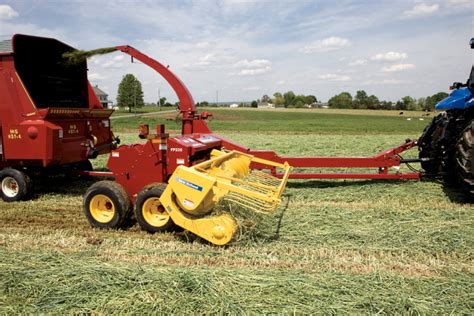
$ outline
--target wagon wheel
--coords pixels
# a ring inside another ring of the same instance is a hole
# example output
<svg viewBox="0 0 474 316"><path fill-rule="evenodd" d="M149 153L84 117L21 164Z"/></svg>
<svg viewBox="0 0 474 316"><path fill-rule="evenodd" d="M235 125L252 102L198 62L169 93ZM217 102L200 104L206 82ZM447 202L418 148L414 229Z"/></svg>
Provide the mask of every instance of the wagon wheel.
<svg viewBox="0 0 474 316"><path fill-rule="evenodd" d="M93 166L90 160L84 160L79 162L78 162L74 164L74 168L75 170L84 171L93 171Z"/></svg>
<svg viewBox="0 0 474 316"><path fill-rule="evenodd" d="M18 170L10 168L7 168L0 171L0 194L2 199L7 202L13 202L27 199L31 195L32 191L32 183L30 177L26 174Z"/></svg>
<svg viewBox="0 0 474 316"><path fill-rule="evenodd" d="M88 172L93 171L93 166L90 160L84 160L82 161L76 162L65 166L64 170L66 174L68 174L71 176L86 180L91 180L92 178L90 175L76 174L73 172L76 171L84 171ZM69 171L73 171L72 173L69 173Z"/></svg>
<svg viewBox="0 0 474 316"><path fill-rule="evenodd" d="M152 184L145 187L138 195L135 210L135 217L141 229L151 233L171 231L176 227L170 216L161 203L159 199L167 186L164 184Z"/></svg>
<svg viewBox="0 0 474 316"><path fill-rule="evenodd" d="M120 184L112 181L101 181L92 185L87 191L84 196L83 208L87 219L92 227L117 229L124 227L130 215L130 201L126 192Z"/></svg>

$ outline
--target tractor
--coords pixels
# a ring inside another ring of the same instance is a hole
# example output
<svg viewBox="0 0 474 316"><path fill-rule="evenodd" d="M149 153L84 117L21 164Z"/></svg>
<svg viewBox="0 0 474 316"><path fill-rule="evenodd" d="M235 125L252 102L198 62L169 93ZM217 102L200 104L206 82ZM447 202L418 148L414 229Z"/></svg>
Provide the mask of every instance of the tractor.
<svg viewBox="0 0 474 316"><path fill-rule="evenodd" d="M65 64L62 55L75 49L55 39L17 34L10 40L0 41L0 196L4 201L11 202L23 200L31 196L34 177L54 173L65 173L72 170L93 170L89 160L100 154L106 154L116 147L118 141L111 132L109 117L113 110L103 108L87 78L87 63Z"/></svg>
<svg viewBox="0 0 474 316"><path fill-rule="evenodd" d="M447 187L460 187L462 192L470 199L474 199L474 126L473 122L474 112L474 66L472 66L470 76L466 83L454 82L450 89L453 90L449 96L436 105L436 110L442 110L440 114L433 118L432 122L426 127L418 141L419 151L419 157L421 161L421 165L427 176L442 177ZM470 41L470 48L474 50L474 37Z"/></svg>

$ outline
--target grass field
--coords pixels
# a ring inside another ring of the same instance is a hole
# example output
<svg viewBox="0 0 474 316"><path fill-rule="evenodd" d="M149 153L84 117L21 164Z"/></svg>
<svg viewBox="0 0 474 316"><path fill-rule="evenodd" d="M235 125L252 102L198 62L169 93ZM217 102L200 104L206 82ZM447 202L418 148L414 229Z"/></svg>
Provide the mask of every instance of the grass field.
<svg viewBox="0 0 474 316"><path fill-rule="evenodd" d="M40 180L35 200L12 204L0 203L0 314L25 313L118 313L129 312L208 313L219 312L242 313L344 313L471 314L473 310L473 281L474 209L453 192L445 192L440 183L427 181L290 181L285 193L284 204L275 215L262 218L258 225L241 233L234 243L224 248L210 246L184 233L151 235L141 232L136 226L126 231L103 231L91 229L82 214L81 195L92 182L59 178ZM210 125L218 133L253 148L272 148L285 155L369 155L417 136L429 121L407 120L394 115L373 115L365 113L269 112L217 110L215 119ZM133 118L114 125L125 142L135 142L135 135L130 132L141 119ZM166 122L170 130L178 129L171 120L147 118L151 121ZM96 168L103 166L105 158L95 161Z"/></svg>
<svg viewBox="0 0 474 316"><path fill-rule="evenodd" d="M401 117L398 111L347 110L337 110L321 109L305 110L285 109L281 110L229 109L220 109L208 108L201 111L210 111L215 117L208 123L213 131L233 131L259 133L283 132L291 134L302 134L307 133L347 135L360 134L379 134L382 130L383 134L393 134L406 133L415 138L431 119L431 117L425 117L423 112L406 112ZM131 117L117 118L113 121L115 128L126 130L135 130L139 123L146 123L151 125L164 124L171 130L180 130L181 125L175 121L178 112L175 113L159 114L155 117Z"/></svg>

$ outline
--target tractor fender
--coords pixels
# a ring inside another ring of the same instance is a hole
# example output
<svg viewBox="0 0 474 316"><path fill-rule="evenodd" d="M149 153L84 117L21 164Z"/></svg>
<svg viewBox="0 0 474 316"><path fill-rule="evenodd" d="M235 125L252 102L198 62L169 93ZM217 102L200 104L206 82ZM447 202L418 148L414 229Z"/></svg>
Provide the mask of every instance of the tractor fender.
<svg viewBox="0 0 474 316"><path fill-rule="evenodd" d="M462 89L457 89L452 92L448 97L436 104L436 110L450 110L457 109L461 110L469 107L474 106L474 91L469 88L460 88Z"/></svg>

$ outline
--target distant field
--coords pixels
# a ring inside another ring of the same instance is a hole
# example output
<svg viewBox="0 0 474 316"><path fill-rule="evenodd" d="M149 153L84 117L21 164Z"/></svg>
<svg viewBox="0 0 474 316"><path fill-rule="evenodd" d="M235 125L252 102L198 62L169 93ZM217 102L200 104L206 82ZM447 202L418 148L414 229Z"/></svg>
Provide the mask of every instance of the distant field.
<svg viewBox="0 0 474 316"><path fill-rule="evenodd" d="M438 181L290 181L285 192L284 204L275 215L261 218L256 227L243 232L231 246L221 248L210 246L183 233L151 235L140 231L136 226L126 231L102 231L89 228L82 211L82 195L92 181L59 178L39 181L36 200L12 204L0 203L0 314L37 313L141 313L160 312L178 314L203 313L277 313L376 314L472 314L474 286L473 250L474 240L474 208L454 192L445 191ZM371 155L402 142L405 138L418 136L428 121L411 120L393 115L305 112L265 112L246 110L212 110L217 116L210 126L222 135L253 148L270 148L286 155ZM131 131L139 120L135 118L113 126L126 144L138 139ZM103 167L106 160L102 157L94 162L95 167ZM177 130L177 125L164 119L171 129Z"/></svg>
<svg viewBox="0 0 474 316"><path fill-rule="evenodd" d="M359 115L392 116L398 116L403 115L406 117L419 117L428 115L428 114L432 116L435 112L413 111L382 110L354 109L334 109L330 108L326 109L318 108L313 109L301 108L285 108L263 109L258 109L247 107L243 108L218 108L217 110L234 112L235 111L259 111L276 112L280 112L311 113L336 114L355 115ZM217 108L209 107L210 108L198 108L201 110L211 111Z"/></svg>
<svg viewBox="0 0 474 316"><path fill-rule="evenodd" d="M121 108L114 111L113 115L115 116L129 114L141 114L145 113L158 112L161 110L165 111L173 108L169 107L162 107L161 109L155 106L147 106L139 108L135 109L133 107L131 112L127 109Z"/></svg>
<svg viewBox="0 0 474 316"><path fill-rule="evenodd" d="M214 116L209 125L214 131L240 131L248 133L263 132L310 133L323 134L377 134L381 132L385 134L412 133L416 137L432 118L433 113L425 117L423 112L406 112L401 116L396 111L344 110L331 110L327 109L311 110L279 109L275 110L239 109L225 109L207 108L202 110L211 112ZM159 124L165 124L169 130L180 130L180 124L174 121L178 113L160 113L155 116L118 118L113 121L116 130L133 130L141 123L146 123L152 126Z"/></svg>

